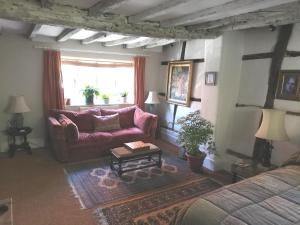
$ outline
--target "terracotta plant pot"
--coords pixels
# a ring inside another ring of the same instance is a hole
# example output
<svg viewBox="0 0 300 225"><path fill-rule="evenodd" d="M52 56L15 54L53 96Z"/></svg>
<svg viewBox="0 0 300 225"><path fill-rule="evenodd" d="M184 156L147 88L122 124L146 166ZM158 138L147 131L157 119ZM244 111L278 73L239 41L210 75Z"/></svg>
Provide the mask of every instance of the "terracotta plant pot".
<svg viewBox="0 0 300 225"><path fill-rule="evenodd" d="M205 158L206 158L206 154L204 153L196 155L197 156L189 155L186 151L186 154L187 160L191 170L194 172L201 172L202 170L203 163Z"/></svg>

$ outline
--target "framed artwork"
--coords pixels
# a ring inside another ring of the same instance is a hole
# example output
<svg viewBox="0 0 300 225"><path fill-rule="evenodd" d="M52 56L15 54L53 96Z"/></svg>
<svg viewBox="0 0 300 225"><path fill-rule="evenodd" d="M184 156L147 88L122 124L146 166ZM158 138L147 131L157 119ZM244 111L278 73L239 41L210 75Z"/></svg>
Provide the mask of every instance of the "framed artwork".
<svg viewBox="0 0 300 225"><path fill-rule="evenodd" d="M284 70L280 72L277 87L276 94L276 98L279 99L289 100L296 101L300 101L300 70Z"/></svg>
<svg viewBox="0 0 300 225"><path fill-rule="evenodd" d="M214 86L216 85L217 73L218 72L206 72L205 75L205 85L209 85Z"/></svg>
<svg viewBox="0 0 300 225"><path fill-rule="evenodd" d="M189 106L190 104L191 86L192 82L193 62L191 61L179 61L175 62L170 62L168 66L168 72L167 93L166 98L168 102L186 106Z"/></svg>

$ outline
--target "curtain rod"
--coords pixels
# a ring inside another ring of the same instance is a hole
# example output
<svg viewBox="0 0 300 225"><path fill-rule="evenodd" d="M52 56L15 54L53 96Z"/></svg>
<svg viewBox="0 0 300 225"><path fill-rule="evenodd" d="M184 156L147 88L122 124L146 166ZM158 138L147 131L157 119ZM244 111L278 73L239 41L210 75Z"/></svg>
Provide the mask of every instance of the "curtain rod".
<svg viewBox="0 0 300 225"><path fill-rule="evenodd" d="M57 47L46 46L38 45L34 45L33 48L39 49L43 49L59 51L74 52L88 53L101 54L115 55L132 56L142 56L146 57L150 56L149 54L145 54L129 53L113 52L101 51L90 50L76 49L67 48Z"/></svg>

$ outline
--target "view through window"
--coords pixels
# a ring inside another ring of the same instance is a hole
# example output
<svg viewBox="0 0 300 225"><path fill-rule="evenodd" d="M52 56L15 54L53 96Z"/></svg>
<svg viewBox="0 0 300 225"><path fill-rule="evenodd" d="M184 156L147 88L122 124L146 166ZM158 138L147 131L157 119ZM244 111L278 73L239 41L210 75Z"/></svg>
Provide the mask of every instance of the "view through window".
<svg viewBox="0 0 300 225"><path fill-rule="evenodd" d="M134 93L134 73L133 62L128 61L126 62L99 61L81 60L76 60L62 59L62 73L65 98L69 98L71 105L85 105L85 99L82 90L88 85L98 89L100 94L99 96L94 98L94 104L104 104L103 95L109 95L109 104L124 103L121 97L121 93L128 92L127 103L133 103L134 99L133 97Z"/></svg>

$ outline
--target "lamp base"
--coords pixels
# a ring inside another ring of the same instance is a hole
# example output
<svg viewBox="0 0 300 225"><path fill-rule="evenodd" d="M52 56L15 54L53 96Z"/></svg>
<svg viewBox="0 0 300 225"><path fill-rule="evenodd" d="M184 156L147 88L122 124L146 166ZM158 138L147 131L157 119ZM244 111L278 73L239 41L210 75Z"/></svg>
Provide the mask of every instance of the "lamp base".
<svg viewBox="0 0 300 225"><path fill-rule="evenodd" d="M12 116L12 120L11 118L10 123L11 127L16 128L22 128L23 126L24 118L22 113L14 113Z"/></svg>
<svg viewBox="0 0 300 225"><path fill-rule="evenodd" d="M266 167L270 167L271 165L271 157L273 146L271 142L271 141L266 140L265 143L263 150L262 158L262 162L261 160L263 166Z"/></svg>

